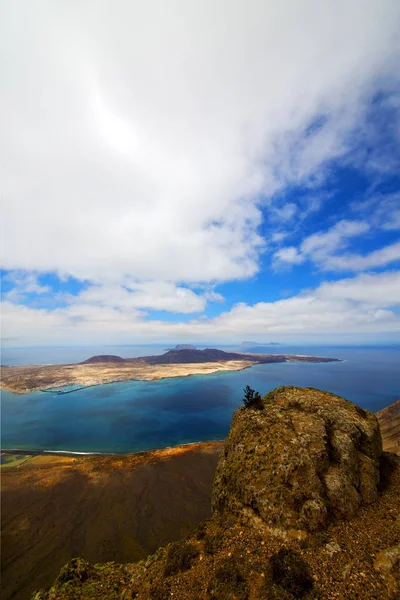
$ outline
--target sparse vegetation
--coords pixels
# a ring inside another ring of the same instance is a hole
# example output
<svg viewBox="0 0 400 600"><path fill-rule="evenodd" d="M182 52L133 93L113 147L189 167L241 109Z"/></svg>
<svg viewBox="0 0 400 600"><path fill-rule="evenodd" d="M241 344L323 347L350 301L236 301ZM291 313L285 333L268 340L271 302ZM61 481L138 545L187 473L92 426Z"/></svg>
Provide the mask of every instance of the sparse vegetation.
<svg viewBox="0 0 400 600"><path fill-rule="evenodd" d="M170 587L167 582L163 581L152 585L150 589L150 596L151 600L169 600L171 596Z"/></svg>
<svg viewBox="0 0 400 600"><path fill-rule="evenodd" d="M244 395L243 402L246 408L253 408L261 410L263 409L263 404L262 399L260 394L254 390L248 385L244 389Z"/></svg>
<svg viewBox="0 0 400 600"><path fill-rule="evenodd" d="M248 592L246 582L240 566L239 560L234 555L220 563L215 572L215 577L209 586L209 590L210 597L219 600L230 600L234 598L237 600L246 600L248 597Z"/></svg>
<svg viewBox="0 0 400 600"><path fill-rule="evenodd" d="M214 555L222 545L222 539L220 533L217 533L206 536L204 540L204 552L209 555Z"/></svg>
<svg viewBox="0 0 400 600"><path fill-rule="evenodd" d="M167 554L164 575L167 577L186 570L190 569L194 560L199 554L198 549L192 544L182 541L184 542L176 542L170 545Z"/></svg>
<svg viewBox="0 0 400 600"><path fill-rule="evenodd" d="M312 587L313 581L307 564L298 553L290 549L282 548L279 552L275 554L270 558L271 574L273 582L292 594L297 598L302 597L306 591Z"/></svg>
<svg viewBox="0 0 400 600"><path fill-rule="evenodd" d="M207 521L202 521L198 526L195 532L194 533L195 538L198 540L200 540L204 538L206 534L206 531Z"/></svg>
<svg viewBox="0 0 400 600"><path fill-rule="evenodd" d="M57 583L64 584L70 581L76 581L83 582L94 575L95 571L93 567L85 560L80 558L74 558L67 564L62 568L59 575L57 579Z"/></svg>

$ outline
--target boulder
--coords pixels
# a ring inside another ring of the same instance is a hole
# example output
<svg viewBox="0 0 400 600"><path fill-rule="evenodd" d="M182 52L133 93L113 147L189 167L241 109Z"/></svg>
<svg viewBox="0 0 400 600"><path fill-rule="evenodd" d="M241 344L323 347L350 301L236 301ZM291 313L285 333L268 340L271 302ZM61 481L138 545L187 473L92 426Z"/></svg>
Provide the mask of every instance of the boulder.
<svg viewBox="0 0 400 600"><path fill-rule="evenodd" d="M262 398L262 409L241 407L235 412L223 454L218 466L213 490L212 505L214 515L261 521L271 528L315 531L325 527L330 521L351 518L363 504L370 504L376 500L379 480L379 460L383 449L378 422L373 414L336 395L309 388L280 387Z"/></svg>

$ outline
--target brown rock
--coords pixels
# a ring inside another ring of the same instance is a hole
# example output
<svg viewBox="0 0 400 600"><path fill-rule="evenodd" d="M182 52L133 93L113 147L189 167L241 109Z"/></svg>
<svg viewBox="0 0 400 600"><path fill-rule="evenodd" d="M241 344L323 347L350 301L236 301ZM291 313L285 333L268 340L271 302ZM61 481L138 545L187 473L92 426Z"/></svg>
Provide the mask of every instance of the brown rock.
<svg viewBox="0 0 400 600"><path fill-rule="evenodd" d="M376 501L379 478L379 459L382 452L382 445L378 422L375 416L342 398L319 390L290 387L281 387L268 394L263 400L263 410L242 407L234 414L224 453L217 469L212 501L214 514L244 517L256 520L260 518L270 527L281 529L300 529L317 530L325 526L328 521L352 517L362 505Z"/></svg>

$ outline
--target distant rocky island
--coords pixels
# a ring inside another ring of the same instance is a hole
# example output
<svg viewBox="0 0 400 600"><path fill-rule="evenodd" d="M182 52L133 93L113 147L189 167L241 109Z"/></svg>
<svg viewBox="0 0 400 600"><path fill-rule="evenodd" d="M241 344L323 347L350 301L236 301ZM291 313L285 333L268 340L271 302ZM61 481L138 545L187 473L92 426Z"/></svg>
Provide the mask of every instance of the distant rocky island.
<svg viewBox="0 0 400 600"><path fill-rule="evenodd" d="M96 355L78 364L30 366L11 366L3 367L1 385L3 389L18 393L24 393L36 390L52 390L56 393L70 393L78 388L130 380L144 380L149 381L172 377L179 377L197 374L208 374L220 371L236 371L248 368L256 364L287 362L301 362L316 363L337 361L340 359L284 354L259 354L227 352L217 349L208 349L200 350L191 347L170 350L161 355L155 355L136 358L124 358L114 355Z"/></svg>
<svg viewBox="0 0 400 600"><path fill-rule="evenodd" d="M189 344L179 344L172 348L168 348L167 351L172 350L195 350L197 349L196 346Z"/></svg>
<svg viewBox="0 0 400 600"><path fill-rule="evenodd" d="M276 346L283 345L280 343L275 341L265 342L263 343L251 341L245 341L240 344L240 347L244 349L247 348L252 348L268 346Z"/></svg>

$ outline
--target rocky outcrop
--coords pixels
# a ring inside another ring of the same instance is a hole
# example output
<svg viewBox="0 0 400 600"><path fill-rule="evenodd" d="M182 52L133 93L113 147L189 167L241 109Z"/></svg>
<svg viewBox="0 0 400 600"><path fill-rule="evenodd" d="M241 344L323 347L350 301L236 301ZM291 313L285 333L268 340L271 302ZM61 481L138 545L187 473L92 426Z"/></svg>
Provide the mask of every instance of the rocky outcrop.
<svg viewBox="0 0 400 600"><path fill-rule="evenodd" d="M214 514L223 517L227 515L264 524L271 528L283 530L319 530L329 522L354 516L360 507L376 501L379 478L379 459L382 452L382 445L378 422L375 416L348 401L333 394L317 390L292 387L280 387L264 397L262 410L242 407L234 414L223 457L220 461L214 485L212 504Z"/></svg>
<svg viewBox="0 0 400 600"><path fill-rule="evenodd" d="M376 415L379 422L383 441L383 447L385 451L395 453L400 455L400 398L397 401L381 410Z"/></svg>
<svg viewBox="0 0 400 600"><path fill-rule="evenodd" d="M277 389L247 408L243 407L236 411L218 468L213 491L213 517L202 524L191 538L168 545L140 563L119 565L112 563L91 565L82 561L73 561L63 571L53 587L47 592L38 592L33 600L58 600L62 598L160 600L172 598L179 600L329 600L345 598L349 600L398 600L400 587L398 517L400 513L400 458L393 454L383 453L378 423L372 414L335 395L317 390L286 387Z"/></svg>

